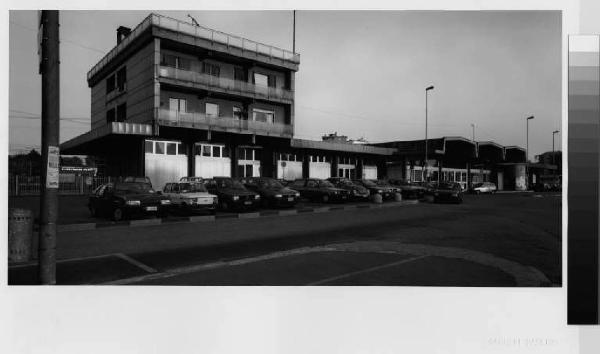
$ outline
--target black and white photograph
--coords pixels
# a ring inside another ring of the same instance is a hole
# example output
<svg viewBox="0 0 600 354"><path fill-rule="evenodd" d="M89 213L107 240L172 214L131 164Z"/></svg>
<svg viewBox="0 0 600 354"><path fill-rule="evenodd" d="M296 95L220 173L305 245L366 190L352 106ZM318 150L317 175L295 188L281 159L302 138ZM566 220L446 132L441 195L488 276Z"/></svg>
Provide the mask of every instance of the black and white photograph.
<svg viewBox="0 0 600 354"><path fill-rule="evenodd" d="M561 286L561 23L558 11L408 11L262 11L240 12L198 11L64 11L58 12L10 11L10 37L9 284L238 285L350 285L546 287ZM46 112L54 127L48 127L48 157L42 156L40 117ZM33 50L37 20L43 26L40 58ZM60 26L60 46L52 31ZM52 191L44 203L43 185ZM33 235L47 232L46 241ZM56 258L55 266L42 263Z"/></svg>
<svg viewBox="0 0 600 354"><path fill-rule="evenodd" d="M579 67L589 68L590 49L579 49L575 63L568 44L583 8L557 0L555 5L490 6L352 7L264 4L141 4L126 7L40 6L7 9L5 41L6 126L3 133L7 154L5 178L6 270L2 283L7 299L10 352L21 353L122 352L132 353L281 352L397 353L404 347L415 353L538 352L576 354L578 329L567 325L567 227L572 214L589 215L567 204L568 163L588 164L571 157L567 112L576 109L566 79ZM594 86L580 74L580 100L585 108ZM592 243L573 248L569 257L593 253ZM581 183L577 193L597 195L597 186ZM579 268L568 275L582 281L594 276ZM585 311L594 298L578 306L591 322L598 317ZM32 324L31 337L19 333ZM589 230L587 223L572 230ZM569 293L575 303L578 289Z"/></svg>

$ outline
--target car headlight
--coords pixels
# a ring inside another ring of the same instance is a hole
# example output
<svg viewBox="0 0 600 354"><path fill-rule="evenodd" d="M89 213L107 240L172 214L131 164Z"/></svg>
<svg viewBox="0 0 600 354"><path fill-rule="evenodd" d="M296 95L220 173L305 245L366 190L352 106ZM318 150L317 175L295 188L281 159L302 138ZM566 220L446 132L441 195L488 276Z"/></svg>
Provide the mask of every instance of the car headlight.
<svg viewBox="0 0 600 354"><path fill-rule="evenodd" d="M166 199L163 199L160 201L161 205L168 205L170 204L170 200Z"/></svg>
<svg viewBox="0 0 600 354"><path fill-rule="evenodd" d="M141 205L141 202L138 200L127 200L126 203L126 205L133 206L137 206Z"/></svg>
<svg viewBox="0 0 600 354"><path fill-rule="evenodd" d="M256 194L254 199L256 200L260 199L260 195L257 194L257 196Z"/></svg>
<svg viewBox="0 0 600 354"><path fill-rule="evenodd" d="M231 198L235 201L239 200L239 196L235 195Z"/></svg>
<svg viewBox="0 0 600 354"><path fill-rule="evenodd" d="M276 193L275 198L282 198L282 194L277 194Z"/></svg>
<svg viewBox="0 0 600 354"><path fill-rule="evenodd" d="M296 192L295 196L298 197L300 197L300 193L298 192Z"/></svg>
<svg viewBox="0 0 600 354"><path fill-rule="evenodd" d="M381 194L384 192L381 190L377 190L377 193Z"/></svg>
<svg viewBox="0 0 600 354"><path fill-rule="evenodd" d="M458 197L458 193L453 193L452 196L457 197Z"/></svg>

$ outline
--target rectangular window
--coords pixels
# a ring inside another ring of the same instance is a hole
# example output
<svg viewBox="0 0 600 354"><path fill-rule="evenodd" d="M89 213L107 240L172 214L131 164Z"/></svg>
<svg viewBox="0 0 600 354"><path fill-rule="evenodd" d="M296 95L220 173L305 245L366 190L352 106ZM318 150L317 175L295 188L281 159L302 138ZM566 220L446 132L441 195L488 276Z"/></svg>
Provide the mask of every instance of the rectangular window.
<svg viewBox="0 0 600 354"><path fill-rule="evenodd" d="M212 156L215 157L221 157L221 147L219 146L213 146L212 149Z"/></svg>
<svg viewBox="0 0 600 354"><path fill-rule="evenodd" d="M202 156L209 157L211 156L211 146L209 145L203 145L202 148Z"/></svg>
<svg viewBox="0 0 600 354"><path fill-rule="evenodd" d="M163 142L155 142L155 153L158 154L162 155L165 154L165 143Z"/></svg>
<svg viewBox="0 0 600 354"><path fill-rule="evenodd" d="M234 70L234 80L239 81L243 81L243 82L247 81L246 72L243 68L237 67L235 67Z"/></svg>
<svg viewBox="0 0 600 354"><path fill-rule="evenodd" d="M253 76L253 81L255 85L259 86L268 87L269 85L269 76L259 73L255 72Z"/></svg>
<svg viewBox="0 0 600 354"><path fill-rule="evenodd" d="M222 149L222 157L226 157L228 158L230 156L229 152L229 148L227 146L223 146Z"/></svg>
<svg viewBox="0 0 600 354"><path fill-rule="evenodd" d="M166 54L162 54L161 59L160 65L165 66L167 66L176 68L177 66L177 57L172 55Z"/></svg>
<svg viewBox="0 0 600 354"><path fill-rule="evenodd" d="M206 117L213 118L215 118L219 116L219 108L218 104L210 103L206 103L205 107L205 111Z"/></svg>
<svg viewBox="0 0 600 354"><path fill-rule="evenodd" d="M154 142L150 140L146 140L145 143L145 152L148 153L154 153Z"/></svg>
<svg viewBox="0 0 600 354"><path fill-rule="evenodd" d="M184 144L182 143L178 143L177 146L177 151L178 155L186 155L186 149Z"/></svg>
<svg viewBox="0 0 600 354"><path fill-rule="evenodd" d="M254 108L253 111L253 120L256 121L260 122L264 122L272 124L274 123L274 111Z"/></svg>
<svg viewBox="0 0 600 354"><path fill-rule="evenodd" d="M177 151L177 143L167 143L167 151L166 149L167 155L176 155Z"/></svg>
<svg viewBox="0 0 600 354"><path fill-rule="evenodd" d="M116 115L116 121L120 122L124 122L126 120L127 116L127 108L126 103L120 104L122 105L117 106Z"/></svg>
<svg viewBox="0 0 600 354"><path fill-rule="evenodd" d="M115 121L115 109L113 108L106 112L106 119L107 123L110 123Z"/></svg>
<svg viewBox="0 0 600 354"><path fill-rule="evenodd" d="M182 112L186 112L187 110L187 103L186 99L173 98L169 98L169 110L171 111Z"/></svg>
<svg viewBox="0 0 600 354"><path fill-rule="evenodd" d="M268 78L268 87L276 88L276 76L272 75L269 75Z"/></svg>
<svg viewBox="0 0 600 354"><path fill-rule="evenodd" d="M116 76L116 83L118 91L124 91L126 88L126 83L127 79L126 74L126 67L123 67L117 71Z"/></svg>
<svg viewBox="0 0 600 354"><path fill-rule="evenodd" d="M112 75L106 79L106 92L107 94L111 92L115 89L116 83L115 79L115 75Z"/></svg>
<svg viewBox="0 0 600 354"><path fill-rule="evenodd" d="M218 77L220 76L220 67L217 65L205 62L203 62L203 73L213 76Z"/></svg>
<svg viewBox="0 0 600 354"><path fill-rule="evenodd" d="M233 109L233 118L238 119L242 119L242 109L239 107L234 106Z"/></svg>

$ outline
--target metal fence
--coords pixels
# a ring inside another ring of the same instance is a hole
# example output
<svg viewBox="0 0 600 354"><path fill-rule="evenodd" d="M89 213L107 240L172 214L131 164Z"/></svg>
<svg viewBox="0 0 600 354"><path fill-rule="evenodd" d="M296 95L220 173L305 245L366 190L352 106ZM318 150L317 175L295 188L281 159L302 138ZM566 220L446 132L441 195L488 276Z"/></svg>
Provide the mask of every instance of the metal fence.
<svg viewBox="0 0 600 354"><path fill-rule="evenodd" d="M84 176L66 175L60 175L59 182L59 194L80 195L85 195L90 193L96 188L101 185L115 180L115 177ZM11 175L9 178L9 196L24 196L39 195L41 190L41 176L23 176Z"/></svg>

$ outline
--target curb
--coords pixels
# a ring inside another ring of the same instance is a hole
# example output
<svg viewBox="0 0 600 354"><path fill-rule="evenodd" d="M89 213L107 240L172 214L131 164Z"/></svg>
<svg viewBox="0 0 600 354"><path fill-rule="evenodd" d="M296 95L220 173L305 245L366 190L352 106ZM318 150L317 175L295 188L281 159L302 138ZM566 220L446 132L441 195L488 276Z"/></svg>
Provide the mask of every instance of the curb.
<svg viewBox="0 0 600 354"><path fill-rule="evenodd" d="M153 219L143 219L126 221L114 222L84 223L74 224L61 224L57 225L57 232L63 232L82 231L107 228L132 227L154 226L165 224L172 224L194 222L213 222L223 219L252 219L265 217L286 216L290 216L311 213L322 213L336 211L344 211L362 209L374 209L405 206L419 204L419 200L407 200L398 202L389 202L381 204L365 204L343 205L316 207L310 207L299 209L292 209L261 211L246 213L216 215L204 215L163 219L159 218Z"/></svg>

